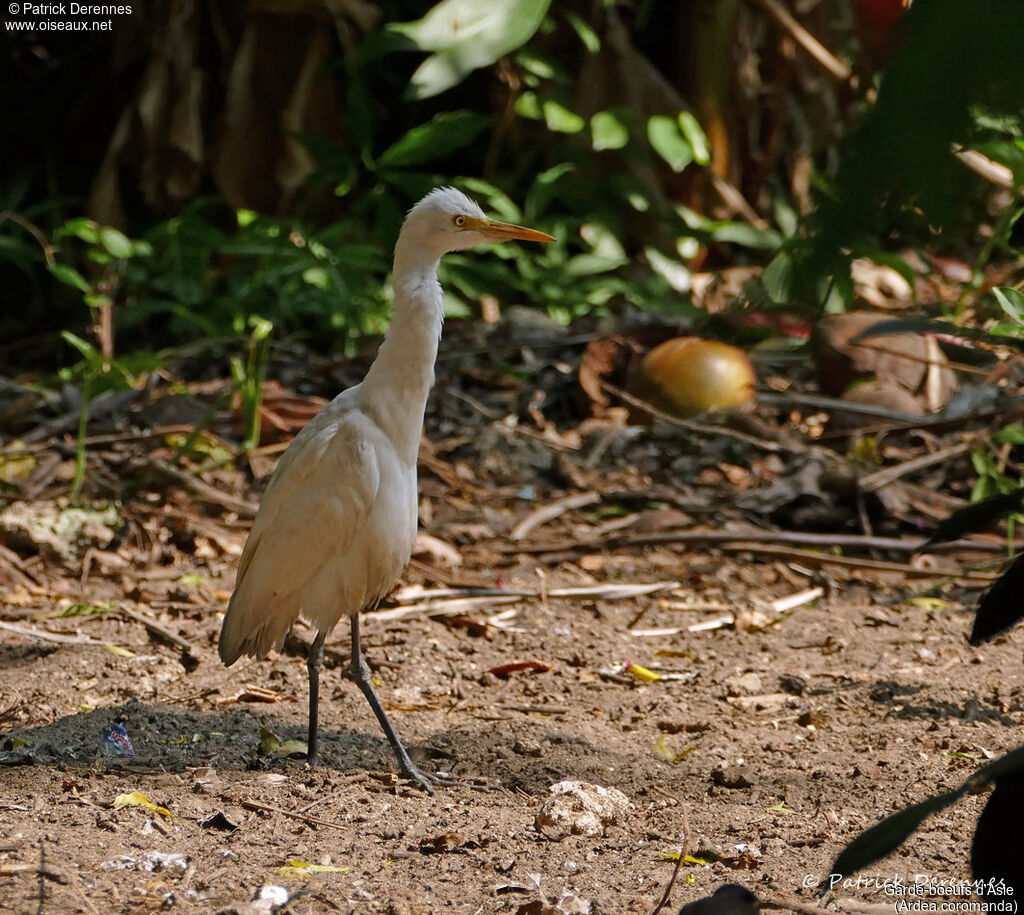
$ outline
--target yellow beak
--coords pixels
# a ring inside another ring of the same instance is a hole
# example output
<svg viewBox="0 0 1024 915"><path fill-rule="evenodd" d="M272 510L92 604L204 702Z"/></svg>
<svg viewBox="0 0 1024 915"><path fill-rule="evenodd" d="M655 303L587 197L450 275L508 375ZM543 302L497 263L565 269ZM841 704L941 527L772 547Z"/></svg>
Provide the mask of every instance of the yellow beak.
<svg viewBox="0 0 1024 915"><path fill-rule="evenodd" d="M480 232L490 240L501 242L515 239L538 242L555 242L555 237L541 231L513 224L488 219L480 220L467 219L465 228L470 228Z"/></svg>

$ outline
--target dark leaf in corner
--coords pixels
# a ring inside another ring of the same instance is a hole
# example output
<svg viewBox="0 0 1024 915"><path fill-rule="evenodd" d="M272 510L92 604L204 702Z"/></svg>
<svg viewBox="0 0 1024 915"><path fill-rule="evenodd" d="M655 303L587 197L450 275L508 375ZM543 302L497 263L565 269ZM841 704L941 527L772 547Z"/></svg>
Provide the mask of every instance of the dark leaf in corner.
<svg viewBox="0 0 1024 915"><path fill-rule="evenodd" d="M931 537L921 549L925 550L937 544L955 540L965 535L986 530L995 522L1015 511L1019 511L1024 505L1024 486L1007 493L1003 493L965 507L954 512L937 526Z"/></svg>
<svg viewBox="0 0 1024 915"><path fill-rule="evenodd" d="M738 884L723 884L710 896L687 903L680 909L679 915L755 915L759 910L760 903L757 896L745 887Z"/></svg>
<svg viewBox="0 0 1024 915"><path fill-rule="evenodd" d="M967 790L962 787L956 790L939 794L897 812L855 837L841 852L830 869L829 876L834 879L836 875L848 876L888 855L902 844L928 816L954 803ZM821 883L826 893L831 880L827 877Z"/></svg>
<svg viewBox="0 0 1024 915"><path fill-rule="evenodd" d="M1020 865L1019 833L1021 820L1024 816L1024 774L1019 773L999 779L978 820L971 850L971 869L974 880L979 882L979 894L985 903L1006 902L1020 898L1024 890L1024 870Z"/></svg>
<svg viewBox="0 0 1024 915"><path fill-rule="evenodd" d="M998 346L1007 346L1020 349L1024 348L1024 339L991 334L979 329L968 326L962 326L925 317L911 317L881 320L857 335L853 342L860 343L872 337L908 333L922 333L973 341Z"/></svg>
<svg viewBox="0 0 1024 915"><path fill-rule="evenodd" d="M1024 553L1016 558L982 598L979 604L969 638L969 643L976 646L992 638L1013 626L1024 617Z"/></svg>

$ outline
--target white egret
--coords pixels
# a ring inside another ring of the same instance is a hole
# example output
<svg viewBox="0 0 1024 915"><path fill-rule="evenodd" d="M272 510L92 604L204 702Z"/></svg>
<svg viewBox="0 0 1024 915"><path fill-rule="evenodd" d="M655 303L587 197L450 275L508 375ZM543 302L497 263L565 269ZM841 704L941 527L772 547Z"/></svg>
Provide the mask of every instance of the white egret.
<svg viewBox="0 0 1024 915"><path fill-rule="evenodd" d="M294 621L301 615L317 632L308 654L309 700L308 761L317 760L319 677L325 638L344 615L351 618L351 676L369 703L395 753L402 775L429 793L431 779L414 766L375 693L359 645L359 612L374 608L397 582L411 555L418 526L417 455L443 320L442 293L436 272L443 254L481 244L518 239L542 242L555 240L545 233L487 218L478 205L454 188L436 188L414 206L407 215L395 246L393 274L394 298L392 322L376 358L362 382L340 393L297 435L281 459L267 487L240 560L235 587L222 627L218 653L227 666L244 654L261 658L281 646Z"/></svg>

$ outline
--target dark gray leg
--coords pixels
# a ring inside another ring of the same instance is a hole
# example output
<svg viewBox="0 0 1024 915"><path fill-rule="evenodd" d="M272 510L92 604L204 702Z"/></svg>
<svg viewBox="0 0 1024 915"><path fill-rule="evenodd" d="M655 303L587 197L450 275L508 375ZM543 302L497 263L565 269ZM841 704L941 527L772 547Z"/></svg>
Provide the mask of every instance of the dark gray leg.
<svg viewBox="0 0 1024 915"><path fill-rule="evenodd" d="M308 721L307 760L310 765L316 764L318 751L318 717L319 695L319 674L323 659L324 645L326 633L319 631L309 650L307 657L307 667L309 683L309 708Z"/></svg>
<svg viewBox="0 0 1024 915"><path fill-rule="evenodd" d="M369 671L364 662L360 648L359 615L354 613L351 618L351 661L350 672L352 678L367 700L383 730L397 758L401 775L429 794L433 794L429 779L414 765L392 725L373 688Z"/></svg>

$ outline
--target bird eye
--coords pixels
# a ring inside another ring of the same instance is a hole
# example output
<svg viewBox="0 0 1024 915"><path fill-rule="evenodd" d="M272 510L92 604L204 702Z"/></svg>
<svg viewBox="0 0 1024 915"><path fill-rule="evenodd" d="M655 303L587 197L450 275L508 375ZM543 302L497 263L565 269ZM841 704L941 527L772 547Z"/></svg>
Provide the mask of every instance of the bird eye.
<svg viewBox="0 0 1024 915"><path fill-rule="evenodd" d="M466 222L466 217L461 215L457 215L453 217L453 222L455 226L460 228L464 226Z"/></svg>

